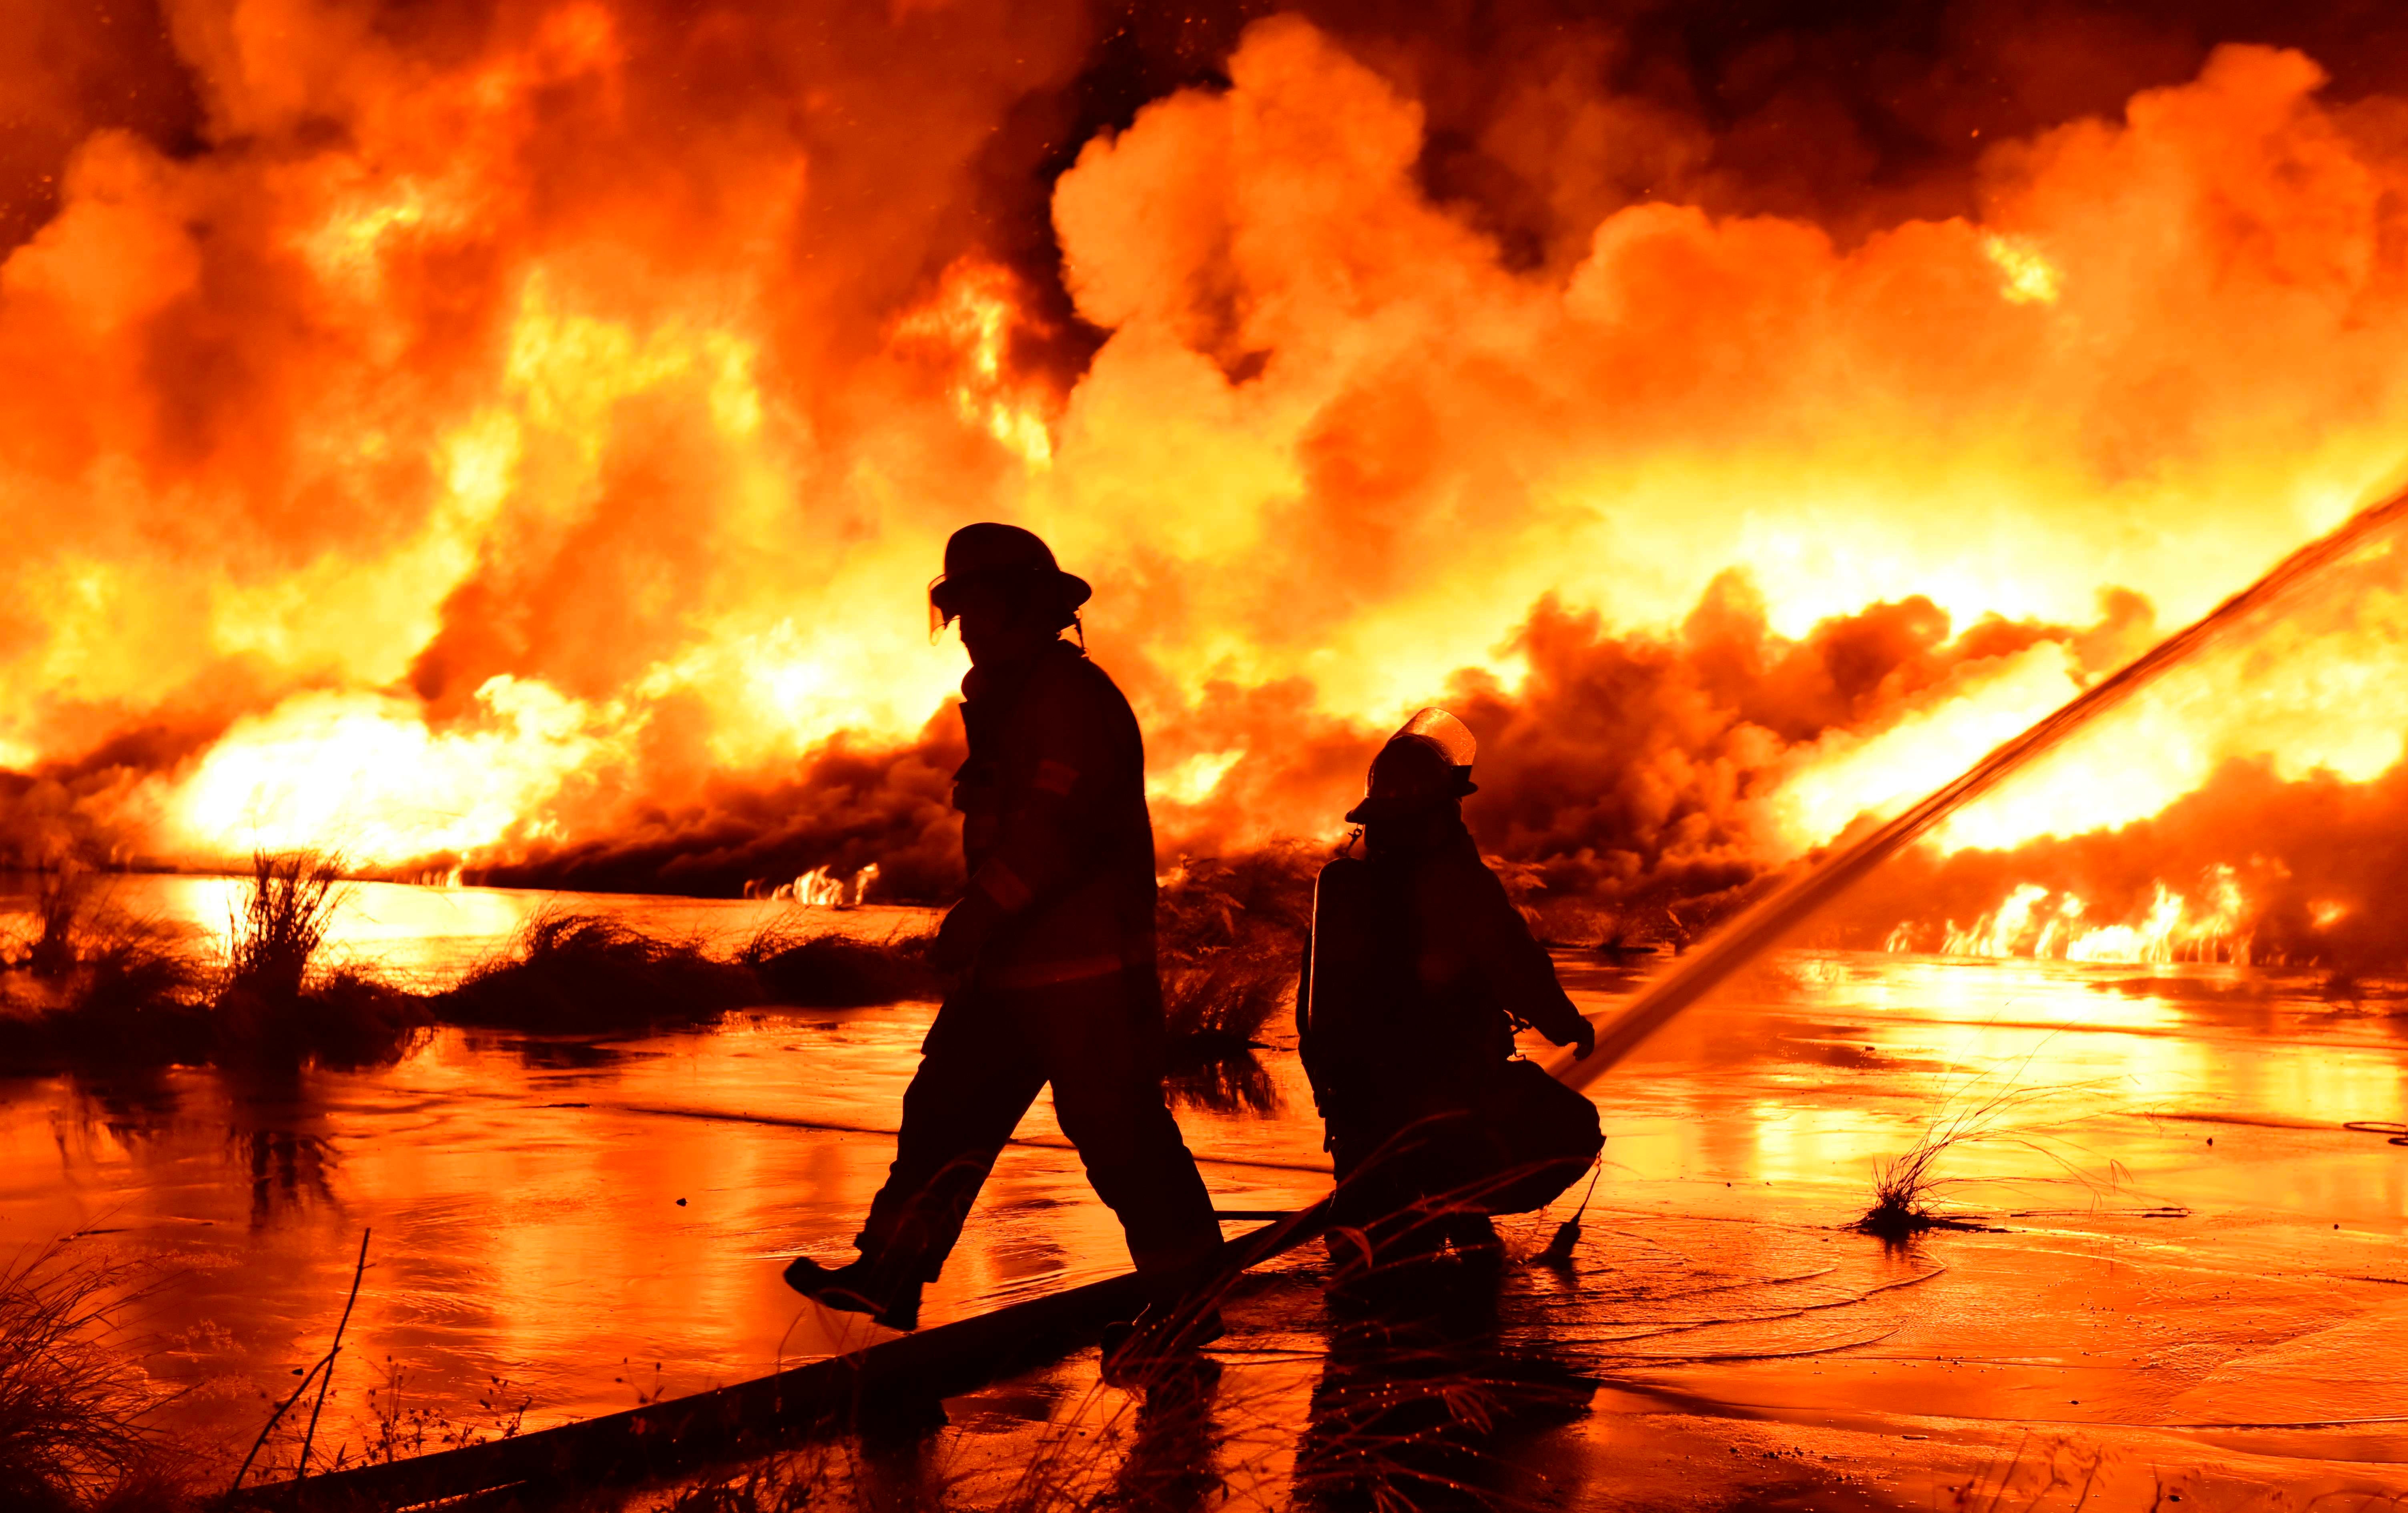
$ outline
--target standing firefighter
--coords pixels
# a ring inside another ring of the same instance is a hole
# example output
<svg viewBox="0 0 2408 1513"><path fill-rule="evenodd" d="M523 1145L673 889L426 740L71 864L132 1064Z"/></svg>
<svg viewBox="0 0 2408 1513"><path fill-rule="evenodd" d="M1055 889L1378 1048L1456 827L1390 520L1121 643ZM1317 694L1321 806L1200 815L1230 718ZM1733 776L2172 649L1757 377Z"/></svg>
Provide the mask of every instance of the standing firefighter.
<svg viewBox="0 0 2408 1513"><path fill-rule="evenodd" d="M1481 857L1460 816L1476 749L1472 735L1451 713L1425 708L1392 737L1372 761L1364 801L1345 817L1362 826L1364 856L1342 855L1321 872L1297 1006L1300 1050L1326 1123L1339 1183L1331 1217L1341 1232L1360 1233L1372 1254L1494 1247L1490 1214L1530 1210L1555 1197L1593 1161L1602 1143L1593 1105L1513 1054L1515 1026L1527 1026L1587 1056L1596 1037L1557 982L1551 961Z"/></svg>
<svg viewBox="0 0 2408 1513"><path fill-rule="evenodd" d="M1060 638L1091 592L1086 582L1061 570L1040 538L1014 526L980 522L954 533L930 595L932 629L956 621L972 665L962 683L969 757L955 778L969 883L938 935L939 963L961 975L923 1045L923 1061L904 1097L898 1154L857 1238L858 1258L835 1270L798 1257L784 1274L796 1291L898 1329L915 1328L923 1284L935 1279L996 1157L1040 1090L1050 1082L1061 1128L1078 1149L1096 1191L1122 1220L1135 1266L1150 1284L1147 1326L1128 1333L1138 1353L1188 1347L1219 1332L1211 1310L1175 1309L1182 1293L1217 1260L1221 1242L1210 1198L1160 1090L1162 1012L1154 956L1154 862L1140 729L1125 697L1079 646Z"/></svg>

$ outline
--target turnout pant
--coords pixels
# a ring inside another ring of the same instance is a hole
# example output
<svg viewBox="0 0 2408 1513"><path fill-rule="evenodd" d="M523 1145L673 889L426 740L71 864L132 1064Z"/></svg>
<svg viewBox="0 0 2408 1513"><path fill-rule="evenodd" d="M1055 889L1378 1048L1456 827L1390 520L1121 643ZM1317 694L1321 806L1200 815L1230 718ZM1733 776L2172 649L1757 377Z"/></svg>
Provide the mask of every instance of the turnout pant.
<svg viewBox="0 0 2408 1513"><path fill-rule="evenodd" d="M1124 1225L1132 1260L1161 1297L1173 1296L1219 1253L1221 1239L1209 1195L1162 1092L1160 1000L1131 974L1104 975L1036 989L966 988L946 1001L922 1048L923 1061L904 1096L898 1152L856 1243L867 1256L928 1281L936 1278L994 1162L1039 1092L1051 1082L1059 1124L1078 1150L1093 1187Z"/></svg>

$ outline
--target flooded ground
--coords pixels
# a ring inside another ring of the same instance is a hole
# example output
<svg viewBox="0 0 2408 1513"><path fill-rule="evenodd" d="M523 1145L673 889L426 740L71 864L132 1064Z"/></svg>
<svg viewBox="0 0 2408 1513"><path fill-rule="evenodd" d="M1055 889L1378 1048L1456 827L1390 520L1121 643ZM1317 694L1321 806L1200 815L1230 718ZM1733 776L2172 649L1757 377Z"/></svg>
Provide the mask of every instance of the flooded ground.
<svg viewBox="0 0 2408 1513"><path fill-rule="evenodd" d="M2344 1123L2408 1120L2408 1018L2318 997L2310 979L2228 966L2107 966L1792 952L1686 1016L1598 1087L1609 1161L1573 1262L1430 1288L1431 1371L1484 1385L1492 1433L1430 1477L1564 1507L2391 1507L2408 1493L2408 1150ZM889 1157L895 1108L932 1006L740 1016L715 1032L594 1043L441 1033L395 1067L266 1080L211 1071L0 1084L0 1249L73 1233L165 1268L145 1321L179 1425L244 1445L333 1330L366 1228L370 1260L321 1442L531 1428L749 1377L870 1338L868 1325L796 1303L777 1274L798 1249L838 1257ZM1087 1476L1143 1481L1154 1503L1283 1505L1352 1476L1367 1391L1393 1389L1394 1361L1326 1301L1317 1246L1258 1279L1232 1309L1220 1381L1170 1408L1096 1386L1094 1354L949 1405L952 1424L871 1473L946 1485L966 1503L994 1502L1080 1444ZM1041 1103L1001 1162L925 1317L939 1321L1122 1267L1121 1242ZM1239 1211L1299 1206L1326 1188L1318 1128L1289 1050L1265 1054L1283 1106L1270 1115L1182 1110L1217 1202ZM544 900L499 892L363 889L340 935L345 948L433 977L472 962ZM1841 1227L1866 1208L1872 1163L1958 1115L1969 1137L1939 1158L1944 1201L1992 1226L1891 1248ZM774 905L583 899L652 931L749 931ZM148 878L130 904L208 926L222 917L222 884ZM1560 964L1583 1008L1602 1015L1639 978L1567 955ZM1569 1206L1505 1226L1521 1254L1536 1252ZM865 910L826 922L876 935L913 919Z"/></svg>

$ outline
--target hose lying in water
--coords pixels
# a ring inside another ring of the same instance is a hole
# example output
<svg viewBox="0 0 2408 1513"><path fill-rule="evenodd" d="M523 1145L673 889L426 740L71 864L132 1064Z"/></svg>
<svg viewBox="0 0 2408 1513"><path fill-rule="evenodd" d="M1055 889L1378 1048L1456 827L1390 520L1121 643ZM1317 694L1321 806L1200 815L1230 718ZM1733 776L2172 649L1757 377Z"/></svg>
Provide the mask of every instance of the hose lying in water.
<svg viewBox="0 0 2408 1513"><path fill-rule="evenodd" d="M1547 1069L1567 1085L1582 1089L1597 1079L1682 1011L1787 935L1868 874L1949 816L2208 645L2251 612L2269 607L2383 534L2408 521L2408 490L2355 514L2333 531L2292 552L2268 573L2120 670L2092 686L2029 728L1994 749L1967 772L1760 901L1640 992L1598 1035L1595 1051L1583 1061L1561 1057Z"/></svg>

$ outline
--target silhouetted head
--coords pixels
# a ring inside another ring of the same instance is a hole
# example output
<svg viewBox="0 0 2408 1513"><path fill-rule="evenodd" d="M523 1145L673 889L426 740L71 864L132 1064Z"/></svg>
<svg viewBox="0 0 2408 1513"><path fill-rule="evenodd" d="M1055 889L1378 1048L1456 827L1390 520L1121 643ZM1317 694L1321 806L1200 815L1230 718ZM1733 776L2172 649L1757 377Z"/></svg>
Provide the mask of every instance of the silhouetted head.
<svg viewBox="0 0 2408 1513"><path fill-rule="evenodd" d="M961 528L947 541L943 573L928 586L932 634L958 618L962 640L974 664L1012 662L1040 649L1077 620L1077 610L1093 592L1086 581L1060 570L1050 549L1033 532L1005 524L982 521Z"/></svg>
<svg viewBox="0 0 2408 1513"><path fill-rule="evenodd" d="M1461 798L1477 791L1469 777L1476 755L1476 740L1459 720L1442 709L1424 708L1390 737L1370 764L1365 798L1345 815L1348 821L1363 824L1375 844L1383 831L1398 827L1413 829L1458 816Z"/></svg>

